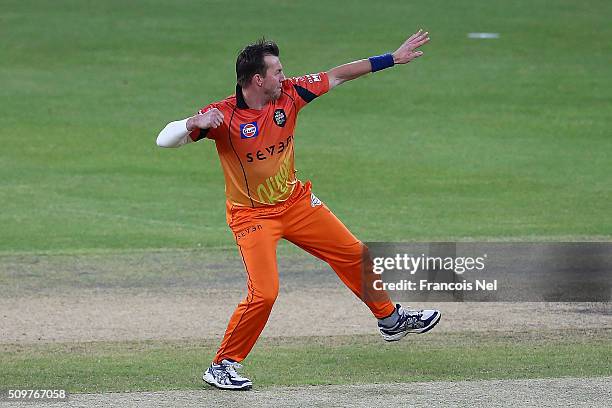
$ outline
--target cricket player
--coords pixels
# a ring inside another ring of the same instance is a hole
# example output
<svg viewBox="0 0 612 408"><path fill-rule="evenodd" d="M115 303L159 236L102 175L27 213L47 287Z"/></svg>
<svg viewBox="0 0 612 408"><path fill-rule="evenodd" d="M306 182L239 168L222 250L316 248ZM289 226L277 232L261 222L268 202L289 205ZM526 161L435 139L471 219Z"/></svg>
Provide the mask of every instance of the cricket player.
<svg viewBox="0 0 612 408"><path fill-rule="evenodd" d="M252 388L252 382L236 371L256 342L266 323L278 293L279 285L276 255L277 243L282 237L328 263L348 288L364 302L378 320L378 327L384 340L397 341L409 333L424 333L436 326L442 314L436 310L408 310L392 303L384 291L371 296L362 270L369 257L366 246L355 237L313 193L311 183L297 180L294 159L294 136L298 113L312 101L345 82L373 72L409 63L424 54L417 49L429 41L428 33L420 30L405 41L395 52L347 63L327 71L286 79L279 56L279 48L274 42L262 40L247 46L239 53L236 63L237 83L235 93L223 100L208 104L192 117L169 123L156 138L159 147L177 147L204 139L214 140L224 173L227 222L233 233L246 273L248 294L237 307L231 318L217 354L203 376L205 382L221 389L245 390ZM331 134L329 143L335 143Z"/></svg>

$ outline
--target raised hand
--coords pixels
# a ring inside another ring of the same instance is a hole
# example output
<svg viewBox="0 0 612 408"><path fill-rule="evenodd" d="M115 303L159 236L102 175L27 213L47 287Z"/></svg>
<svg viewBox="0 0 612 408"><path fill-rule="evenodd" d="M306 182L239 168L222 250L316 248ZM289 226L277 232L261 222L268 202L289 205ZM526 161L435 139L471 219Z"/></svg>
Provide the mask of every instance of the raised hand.
<svg viewBox="0 0 612 408"><path fill-rule="evenodd" d="M425 44L430 40L428 32L424 32L420 28L420 30L412 35L392 54L394 59L394 64L405 64L423 55L423 51L415 51L416 49Z"/></svg>

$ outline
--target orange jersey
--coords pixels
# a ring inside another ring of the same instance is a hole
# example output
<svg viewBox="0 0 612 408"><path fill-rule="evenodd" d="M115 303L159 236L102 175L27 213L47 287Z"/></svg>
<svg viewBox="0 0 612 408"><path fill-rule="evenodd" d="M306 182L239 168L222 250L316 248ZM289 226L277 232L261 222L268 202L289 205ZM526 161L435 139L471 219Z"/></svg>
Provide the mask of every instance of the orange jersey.
<svg viewBox="0 0 612 408"><path fill-rule="evenodd" d="M261 110L250 109L244 99L241 87L237 84L236 93L219 102L212 103L199 111L203 113L213 108L219 109L224 114L224 122L218 127L205 130L196 129L189 134L195 142L205 137L215 141L225 178L225 194L230 205L245 207L259 207L273 205L287 200L291 195L298 181L295 174L293 138L298 113L307 103L330 90L327 74L323 72L283 80L281 96Z"/></svg>

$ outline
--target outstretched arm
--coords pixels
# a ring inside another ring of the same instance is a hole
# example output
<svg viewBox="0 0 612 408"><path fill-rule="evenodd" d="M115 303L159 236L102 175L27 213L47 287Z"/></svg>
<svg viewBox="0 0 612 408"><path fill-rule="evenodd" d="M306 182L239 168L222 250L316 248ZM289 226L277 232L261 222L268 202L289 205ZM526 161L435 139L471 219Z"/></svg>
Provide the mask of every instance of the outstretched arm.
<svg viewBox="0 0 612 408"><path fill-rule="evenodd" d="M379 57L375 57L359 60L336 67L327 72L329 80L330 89L347 81L355 79L371 72L391 66L395 64L405 64L423 55L423 51L414 51L419 47L427 43L430 39L427 32L420 30L407 39L394 53Z"/></svg>

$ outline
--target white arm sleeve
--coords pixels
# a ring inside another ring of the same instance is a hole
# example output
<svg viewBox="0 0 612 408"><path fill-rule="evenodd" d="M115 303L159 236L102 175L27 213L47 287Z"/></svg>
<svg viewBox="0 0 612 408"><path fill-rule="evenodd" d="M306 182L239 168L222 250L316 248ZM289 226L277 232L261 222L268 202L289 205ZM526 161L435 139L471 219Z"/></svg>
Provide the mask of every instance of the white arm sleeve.
<svg viewBox="0 0 612 408"><path fill-rule="evenodd" d="M186 127L187 118L183 120L168 123L158 136L156 142L159 147L163 147L170 148L179 147L185 144L193 142Z"/></svg>

